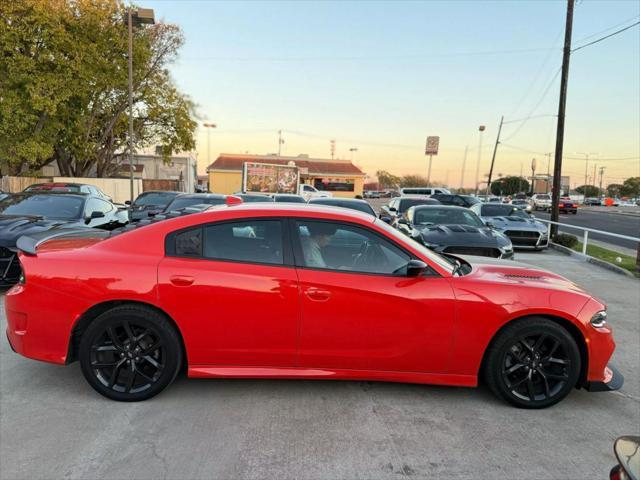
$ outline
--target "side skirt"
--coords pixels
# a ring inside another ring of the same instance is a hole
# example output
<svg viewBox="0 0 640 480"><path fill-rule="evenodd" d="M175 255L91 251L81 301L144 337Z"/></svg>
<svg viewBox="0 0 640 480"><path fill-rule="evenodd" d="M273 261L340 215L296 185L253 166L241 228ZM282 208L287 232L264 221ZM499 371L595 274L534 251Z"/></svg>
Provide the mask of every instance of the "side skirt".
<svg viewBox="0 0 640 480"><path fill-rule="evenodd" d="M399 372L337 369L293 367L259 367L249 366L245 367L198 365L189 365L187 375L191 378L262 378L285 379L328 380L364 380L456 386L473 387L478 385L477 376L471 375L459 375L413 372Z"/></svg>

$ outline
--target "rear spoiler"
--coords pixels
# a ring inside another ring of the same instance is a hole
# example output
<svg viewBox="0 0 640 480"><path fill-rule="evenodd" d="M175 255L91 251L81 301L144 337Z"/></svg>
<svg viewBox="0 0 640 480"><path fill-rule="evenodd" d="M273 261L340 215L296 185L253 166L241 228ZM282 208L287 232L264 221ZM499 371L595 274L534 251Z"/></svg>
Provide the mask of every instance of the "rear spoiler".
<svg viewBox="0 0 640 480"><path fill-rule="evenodd" d="M83 236L101 232L106 233L109 232L86 228L61 228L54 231L45 231L19 237L16 244L17 249L28 255L36 256L38 246L45 242L55 238L78 235Z"/></svg>

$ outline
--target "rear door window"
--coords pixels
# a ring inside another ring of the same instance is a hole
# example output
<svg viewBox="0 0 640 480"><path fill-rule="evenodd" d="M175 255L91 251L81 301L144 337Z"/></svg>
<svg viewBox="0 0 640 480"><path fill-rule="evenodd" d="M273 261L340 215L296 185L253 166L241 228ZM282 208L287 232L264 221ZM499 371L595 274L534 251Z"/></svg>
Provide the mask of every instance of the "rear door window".
<svg viewBox="0 0 640 480"><path fill-rule="evenodd" d="M204 228L204 240L203 257L210 259L224 260L251 263L283 265L284 261L282 226L281 220L250 220L239 222L233 222L209 225Z"/></svg>

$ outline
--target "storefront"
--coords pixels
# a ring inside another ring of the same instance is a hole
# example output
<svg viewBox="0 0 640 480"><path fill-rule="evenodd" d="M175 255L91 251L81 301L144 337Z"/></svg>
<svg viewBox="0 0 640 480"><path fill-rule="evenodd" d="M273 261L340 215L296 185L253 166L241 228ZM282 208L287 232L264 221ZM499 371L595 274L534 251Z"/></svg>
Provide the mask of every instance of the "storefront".
<svg viewBox="0 0 640 480"><path fill-rule="evenodd" d="M293 157L266 155L221 154L207 169L209 177L209 187L211 192L223 194L232 194L242 190L242 170L245 162L252 162L287 165L295 164L299 169L301 182L312 185L319 190L331 192L333 196L351 198L362 195L365 173L348 160L314 159L304 155Z"/></svg>

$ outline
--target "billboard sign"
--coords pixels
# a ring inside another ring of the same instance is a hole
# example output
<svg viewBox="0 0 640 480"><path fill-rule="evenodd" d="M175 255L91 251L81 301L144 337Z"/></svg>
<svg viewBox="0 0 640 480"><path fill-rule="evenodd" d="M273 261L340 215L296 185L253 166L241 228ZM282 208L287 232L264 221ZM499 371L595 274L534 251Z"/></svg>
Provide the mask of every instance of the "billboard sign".
<svg viewBox="0 0 640 480"><path fill-rule="evenodd" d="M426 142L425 154L428 155L436 155L438 154L439 142L439 136L428 136Z"/></svg>
<svg viewBox="0 0 640 480"><path fill-rule="evenodd" d="M299 172L296 166L247 162L243 164L243 192L252 193L283 193L298 194Z"/></svg>

